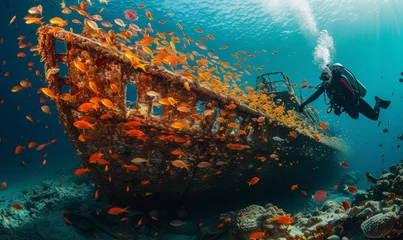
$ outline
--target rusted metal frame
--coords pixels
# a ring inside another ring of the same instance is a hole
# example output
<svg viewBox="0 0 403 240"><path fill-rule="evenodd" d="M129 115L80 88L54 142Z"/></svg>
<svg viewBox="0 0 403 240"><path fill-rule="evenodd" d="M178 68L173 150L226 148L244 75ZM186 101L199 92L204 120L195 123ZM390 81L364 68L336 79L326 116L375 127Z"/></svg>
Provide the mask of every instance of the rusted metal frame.
<svg viewBox="0 0 403 240"><path fill-rule="evenodd" d="M197 82L175 74L164 68L152 65L149 65L147 72L153 75L158 76L162 78L167 81L171 81L183 84L184 82L188 82L192 90L196 91L205 95L209 97L220 101L226 103L233 102L239 109L248 113L255 116L261 116L266 114L255 110L243 104L234 96L221 94L214 91L201 85ZM81 36L76 34L71 34L74 44L82 48L85 48L89 46L93 47L95 51L106 57L110 57L127 64L131 64L129 59L125 57L124 53L117 50L109 48L105 46L100 43ZM58 32L54 33L54 37L59 40L67 42L67 31L62 30ZM146 61L140 60L141 63L147 63Z"/></svg>
<svg viewBox="0 0 403 240"><path fill-rule="evenodd" d="M86 150L85 145L81 142L78 139L80 132L73 126L66 123L74 122L71 107L66 104L62 101L54 101L58 110L61 114L59 115L60 121L63 124L66 131L69 135L71 141L78 154L81 159L89 158L90 154ZM44 69L45 67L45 72L49 69L59 69L59 62L57 56L55 44L56 43L56 39L53 34L46 33L40 29L38 31L39 52L45 60ZM57 73L49 75L46 79L49 88L57 95L61 93L61 85L66 81L59 81L59 77ZM91 174L94 175L103 182L105 182L103 179L102 174L97 171L92 171ZM61 119L65 116L65 120Z"/></svg>

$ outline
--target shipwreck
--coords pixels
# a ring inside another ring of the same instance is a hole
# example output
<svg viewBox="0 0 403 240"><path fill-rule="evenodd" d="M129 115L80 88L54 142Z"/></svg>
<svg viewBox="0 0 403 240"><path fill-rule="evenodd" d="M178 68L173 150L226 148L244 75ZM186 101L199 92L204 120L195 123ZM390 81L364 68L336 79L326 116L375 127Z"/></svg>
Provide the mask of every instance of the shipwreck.
<svg viewBox="0 0 403 240"><path fill-rule="evenodd" d="M57 96L53 99L58 110L60 120L75 149L84 168L88 167L90 176L100 187L104 195L117 197L124 202L128 202L134 194L144 196L188 196L216 192L230 192L248 188L248 181L255 176L260 178L259 184L268 183L271 178L283 175L285 170L289 173L305 172L305 178L319 162L332 168L338 161L338 157L346 151L346 144L330 132L322 130L314 112L308 109L305 114L296 114L302 124L296 125L264 113L239 100L236 96L222 94L202 85L197 81L177 74L161 66L156 66L145 60L141 60L143 68L133 68L131 61L121 52L115 49L106 47L97 41L65 31L50 31L51 26L45 26L38 29L39 50L45 65L46 81L50 90ZM285 108L283 114L299 105L300 101L296 95L290 79L284 73L271 73L258 76L256 91L263 88L267 94L274 94L269 100ZM93 97L110 100L117 109L112 109L101 106L96 111L84 112L78 110L80 105L89 101ZM105 165L89 163L89 158L98 151L108 163ZM79 129L73 124L84 117L91 123L94 129ZM136 91L136 99L127 107L126 96L128 84ZM155 98L172 100L166 105L156 106ZM64 52L57 52L57 42L65 43L66 48ZM83 62L87 68L85 72L81 71L74 64L78 62ZM178 111L176 107L185 102L188 111ZM185 165L181 167L172 165L175 160L181 160ZM88 86L91 81L97 86L97 94ZM62 100L56 97L68 93L71 98ZM132 129L138 130L136 137L127 133ZM67 68L67 76L62 76L61 68ZM124 164L138 166L133 169L124 168ZM286 90L274 89L276 85L281 86ZM277 81L273 80L275 75L282 77ZM302 125L311 130L304 132ZM118 89L109 88L113 83ZM127 122L136 123L127 127ZM150 95L150 91L161 96ZM178 150L179 154L173 154L173 150ZM320 140L314 138L314 135L320 136ZM296 136L289 135L292 130Z"/></svg>

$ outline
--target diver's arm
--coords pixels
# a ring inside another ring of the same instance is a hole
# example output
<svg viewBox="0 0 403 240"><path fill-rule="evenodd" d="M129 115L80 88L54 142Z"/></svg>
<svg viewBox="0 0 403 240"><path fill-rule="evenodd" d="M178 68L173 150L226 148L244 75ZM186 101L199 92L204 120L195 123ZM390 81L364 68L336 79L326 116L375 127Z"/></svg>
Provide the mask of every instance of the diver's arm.
<svg viewBox="0 0 403 240"><path fill-rule="evenodd" d="M314 101L323 93L324 93L325 89L322 84L317 91L308 98L305 102L301 104L300 109L303 109L305 106Z"/></svg>

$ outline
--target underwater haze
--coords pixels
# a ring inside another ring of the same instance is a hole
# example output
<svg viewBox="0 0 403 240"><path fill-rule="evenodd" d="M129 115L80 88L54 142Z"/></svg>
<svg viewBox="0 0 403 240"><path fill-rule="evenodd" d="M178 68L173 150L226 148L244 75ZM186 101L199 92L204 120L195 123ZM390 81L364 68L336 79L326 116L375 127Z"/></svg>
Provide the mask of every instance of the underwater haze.
<svg viewBox="0 0 403 240"><path fill-rule="evenodd" d="M125 45L134 46L147 34L154 37L159 33L173 32L182 42L176 44L175 57L178 52L190 53L194 51L207 55L208 51L233 67L239 64L240 51L252 53L254 58L248 56L234 72L243 74L237 80L240 88L244 90L246 95L252 92L245 90L248 85L256 90L256 78L261 74L272 72L283 72L299 87L306 85L313 86L295 90L298 98L305 100L314 93L322 82L319 77L328 64L340 63L351 71L368 91L364 98L372 108L376 104L375 96L392 102L387 109L380 109L379 120L371 120L360 114L359 119L353 119L345 112L338 116L332 112L327 113L329 98L322 95L314 102L307 105L318 112L320 121L330 130L322 135L331 134L344 141L343 149L332 163L320 162L317 169L302 169L291 174L277 167L275 178L280 182L279 187L272 186L258 172L245 176L249 182L242 180L244 185L239 191L239 197L226 199L221 203L214 194L204 193L203 203L198 206L191 206L195 220L187 216L173 223L174 218L169 218L167 227L160 221L145 239L209 239L199 233L203 226L196 226L197 230L177 230L192 221L215 226L225 220L224 227L236 218L232 214L221 216L221 222L214 221L221 215L254 204L262 205L272 203L290 213L319 209L323 206L315 201L319 196L317 190L333 191L337 180L351 172L358 179L353 185L363 192L375 184L368 181L367 172L374 176L384 174L383 169L389 170L391 165L400 165L403 160L403 109L403 0L234 0L230 1L210 0L139 0L85 0L86 10L90 15L100 14L104 20L97 21L99 28L110 29L101 25L101 21L108 21L114 25L111 29L117 34L120 28L113 20L120 17L127 25L133 23L146 30L150 22L154 33L147 30L145 35L138 31ZM76 176L75 170L85 168L61 122L55 102L39 89L48 87L45 78L44 62L29 49L38 44L36 31L41 24L27 24L24 18L30 8L41 5L43 9L43 25L49 24L50 18L59 17L68 22L64 30L81 33L85 26L83 15L70 8L71 14L62 13L61 3L80 7L80 0L1 0L0 5L0 117L0 181L7 184L0 190L0 239L21 239L17 233L31 224L27 221L13 220L17 215L38 221L31 214L41 216L41 212L20 213L29 209L21 203L35 189L46 192L43 181L52 188L66 184L80 189L74 198L82 213L87 213L88 209L117 205L106 198L92 203L94 193L98 194L100 182L89 177ZM61 205L54 208L50 200L46 212L50 218L60 219L61 223L55 225L60 238L45 230L24 239L114 239L99 230L89 235L82 234L64 219ZM131 227L121 225L125 220L120 221L122 215L108 227L121 239L133 239L136 234L141 234L138 221L152 215L148 206L144 217L129 222L139 228L133 232ZM295 127L291 127L274 149L286 147L289 155L294 156L293 150L304 144L323 144L318 141L292 144ZM355 197L335 193L333 200L340 202L346 198L350 204L357 203L369 198L352 201ZM262 236L252 237L238 235L236 239L271 239L265 231L255 230ZM304 145L301 149L312 154L312 159L324 154L315 147L309 148ZM127 9L134 9L139 19L131 21L124 17ZM284 226L293 226L287 219L275 219ZM182 41L182 33L194 39L193 43ZM259 176L263 187L258 188L259 182L251 183L254 176ZM205 44L207 50L203 50L194 43ZM24 210L14 206L19 199ZM152 21L146 15L146 11L152 12ZM172 65L164 63L166 69L173 70ZM36 150L40 144L48 144L41 150ZM296 184L300 184L296 191L289 189ZM302 130L298 128L298 138L303 136ZM69 196L68 190L57 196ZM67 70L61 70L60 75L68 75ZM156 55L156 46L154 41L152 50ZM166 233L165 237L160 237L157 232ZM73 23L74 18L80 20L80 24ZM349 239L363 239L355 235ZM49 106L50 110L44 110L43 105ZM186 172L186 167L180 165L181 170ZM383 237L396 232L388 231ZM131 212L143 210L129 208ZM326 165L333 168L321 170ZM16 39L20 36L25 36L23 40ZM179 30L177 22L184 28ZM186 200L180 203L186 207ZM397 211L397 218L403 214ZM188 48L180 48L186 43ZM58 45L58 51L64 50ZM269 145L275 140L269 139ZM183 130L180 126L175 131ZM344 191L344 184L339 188Z"/></svg>

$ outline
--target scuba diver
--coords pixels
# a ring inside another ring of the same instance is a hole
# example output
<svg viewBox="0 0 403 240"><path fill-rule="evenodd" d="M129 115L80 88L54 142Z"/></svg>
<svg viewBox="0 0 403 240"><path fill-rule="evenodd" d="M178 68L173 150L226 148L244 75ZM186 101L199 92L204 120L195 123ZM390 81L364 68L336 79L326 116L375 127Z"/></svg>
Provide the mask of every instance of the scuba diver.
<svg viewBox="0 0 403 240"><path fill-rule="evenodd" d="M383 100L376 96L375 98L376 102L373 109L363 98L365 95L367 90L350 71L339 63L331 65L329 65L322 72L320 78L323 81L316 92L309 97L305 102L300 105L299 109L300 113L304 111L304 107L318 98L322 93L326 92L326 93L330 99L330 107L326 110L329 114L333 109L335 114L339 117L342 112L346 112L352 119L358 119L360 113L368 118L372 120L377 120L380 112L380 108L387 109L392 101Z"/></svg>

